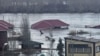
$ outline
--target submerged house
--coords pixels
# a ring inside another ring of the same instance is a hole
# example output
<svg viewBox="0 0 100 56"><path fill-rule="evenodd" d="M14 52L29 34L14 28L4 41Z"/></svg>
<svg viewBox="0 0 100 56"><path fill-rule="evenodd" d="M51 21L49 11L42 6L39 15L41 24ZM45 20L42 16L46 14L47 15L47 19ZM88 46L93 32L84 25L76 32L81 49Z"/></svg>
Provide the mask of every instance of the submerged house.
<svg viewBox="0 0 100 56"><path fill-rule="evenodd" d="M7 35L8 30L13 29L13 25L5 21L1 20L0 21L0 50L1 52L5 44L5 43L9 42L7 41L8 39L7 40L8 35L7 37L8 33ZM5 48L6 48L6 47L5 46Z"/></svg>
<svg viewBox="0 0 100 56"><path fill-rule="evenodd" d="M93 38L88 39L81 37L71 37L73 38L66 37L65 40L65 56L99 56L100 54L100 43L99 45L100 39L91 39Z"/></svg>
<svg viewBox="0 0 100 56"><path fill-rule="evenodd" d="M43 20L38 22L34 24L32 24L31 28L34 29L42 30L45 29L52 29L50 28L54 29L58 28L56 29L61 28L68 28L69 24L66 23L60 20L52 19L54 20Z"/></svg>

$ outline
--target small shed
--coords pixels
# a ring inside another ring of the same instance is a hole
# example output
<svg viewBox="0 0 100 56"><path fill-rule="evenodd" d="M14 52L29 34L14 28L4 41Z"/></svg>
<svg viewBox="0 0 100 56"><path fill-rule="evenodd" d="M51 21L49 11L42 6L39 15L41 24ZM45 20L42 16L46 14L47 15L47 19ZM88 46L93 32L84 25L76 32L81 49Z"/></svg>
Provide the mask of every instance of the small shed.
<svg viewBox="0 0 100 56"><path fill-rule="evenodd" d="M41 53L41 51L42 47L40 46L44 43L36 42L37 41L33 41L25 40L27 41L22 41L21 47L22 45L22 50L26 50L27 51L21 53L28 54L36 54L34 53L38 54L36 53Z"/></svg>
<svg viewBox="0 0 100 56"><path fill-rule="evenodd" d="M53 20L43 20L38 22L34 24L32 24L31 28L34 29L43 30L44 29L57 28L65 27L68 28L69 24L66 23L60 20L56 19L51 19Z"/></svg>
<svg viewBox="0 0 100 56"><path fill-rule="evenodd" d="M22 49L41 49L41 45L44 44L39 42L33 41L29 41L25 40L27 41L22 41L22 45L21 43L22 47Z"/></svg>

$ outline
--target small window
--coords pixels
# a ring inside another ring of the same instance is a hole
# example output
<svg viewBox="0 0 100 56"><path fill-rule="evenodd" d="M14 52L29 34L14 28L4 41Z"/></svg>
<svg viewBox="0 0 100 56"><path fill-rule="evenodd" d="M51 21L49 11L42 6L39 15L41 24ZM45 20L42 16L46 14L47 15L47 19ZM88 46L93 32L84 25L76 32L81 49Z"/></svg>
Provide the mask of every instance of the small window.
<svg viewBox="0 0 100 56"><path fill-rule="evenodd" d="M69 44L68 50L69 48L69 53L90 53L91 52L91 48L87 46L89 45L86 44Z"/></svg>
<svg viewBox="0 0 100 56"><path fill-rule="evenodd" d="M72 48L87 48L89 46L86 44L69 44L69 47Z"/></svg>
<svg viewBox="0 0 100 56"><path fill-rule="evenodd" d="M96 48L96 52L100 52L100 46L97 46Z"/></svg>

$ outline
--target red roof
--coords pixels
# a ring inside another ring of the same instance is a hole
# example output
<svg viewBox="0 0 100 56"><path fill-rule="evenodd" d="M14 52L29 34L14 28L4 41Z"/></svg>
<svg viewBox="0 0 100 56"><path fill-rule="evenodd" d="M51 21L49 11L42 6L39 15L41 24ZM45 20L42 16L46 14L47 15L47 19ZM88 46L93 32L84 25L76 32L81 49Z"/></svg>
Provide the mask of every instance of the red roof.
<svg viewBox="0 0 100 56"><path fill-rule="evenodd" d="M59 20L42 20L44 21L40 21L34 24L32 24L31 28L34 29L41 29L39 30L43 29L46 29L51 28L64 26L66 26L70 25Z"/></svg>
<svg viewBox="0 0 100 56"><path fill-rule="evenodd" d="M0 20L0 24L1 24L8 27L12 27L15 26L3 20Z"/></svg>
<svg viewBox="0 0 100 56"><path fill-rule="evenodd" d="M5 31L9 29L0 25L0 31Z"/></svg>
<svg viewBox="0 0 100 56"><path fill-rule="evenodd" d="M13 25L5 21L1 20L0 21L0 31L5 31L9 29L11 28L9 27L13 27Z"/></svg>

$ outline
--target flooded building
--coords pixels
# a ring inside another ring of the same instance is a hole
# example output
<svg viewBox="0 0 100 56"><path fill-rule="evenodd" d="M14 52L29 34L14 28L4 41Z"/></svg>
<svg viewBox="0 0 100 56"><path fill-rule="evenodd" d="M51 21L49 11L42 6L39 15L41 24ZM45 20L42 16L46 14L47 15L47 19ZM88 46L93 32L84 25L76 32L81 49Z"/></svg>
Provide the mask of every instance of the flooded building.
<svg viewBox="0 0 100 56"><path fill-rule="evenodd" d="M100 40L94 39L88 39L81 37L73 37L71 38L65 38L65 56L98 56L99 55L99 51L97 54L97 49L98 51L100 50L96 48L99 48L99 43L96 43L100 41Z"/></svg>
<svg viewBox="0 0 100 56"><path fill-rule="evenodd" d="M13 28L13 25L3 20L0 20L0 51L5 50L3 49L7 48L8 36L8 31Z"/></svg>
<svg viewBox="0 0 100 56"><path fill-rule="evenodd" d="M40 30L49 29L68 29L69 25L69 24L62 21L60 20L55 19L51 20L43 20L31 25L31 28L34 29Z"/></svg>

